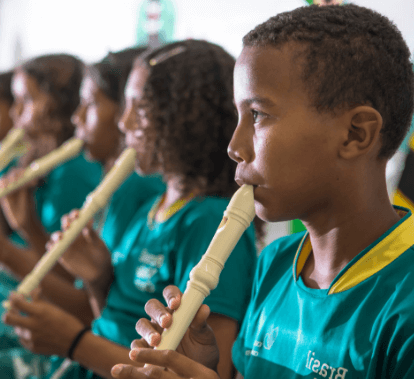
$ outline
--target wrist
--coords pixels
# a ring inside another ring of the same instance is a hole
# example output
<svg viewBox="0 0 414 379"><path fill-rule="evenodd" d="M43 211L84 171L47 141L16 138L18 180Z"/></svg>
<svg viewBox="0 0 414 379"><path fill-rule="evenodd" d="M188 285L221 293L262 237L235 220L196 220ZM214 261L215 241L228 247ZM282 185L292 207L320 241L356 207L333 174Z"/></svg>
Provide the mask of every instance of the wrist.
<svg viewBox="0 0 414 379"><path fill-rule="evenodd" d="M76 335L73 339L67 351L67 357L72 360L74 360L74 354L76 349L87 332L88 333L91 329L91 327L89 326L84 326Z"/></svg>

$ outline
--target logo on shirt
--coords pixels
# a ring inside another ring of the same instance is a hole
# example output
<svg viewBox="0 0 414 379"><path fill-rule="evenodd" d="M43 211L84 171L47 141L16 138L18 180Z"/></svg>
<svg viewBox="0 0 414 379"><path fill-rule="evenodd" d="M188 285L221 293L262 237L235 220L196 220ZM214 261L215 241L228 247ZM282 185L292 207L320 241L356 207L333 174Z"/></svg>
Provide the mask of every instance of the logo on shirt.
<svg viewBox="0 0 414 379"><path fill-rule="evenodd" d="M277 327L276 327L266 334L265 339L264 337L263 345L265 349L270 350L274 343L277 337L279 328Z"/></svg>
<svg viewBox="0 0 414 379"><path fill-rule="evenodd" d="M274 328L271 328L269 332L265 335L263 342L262 342L258 340L255 341L252 350L246 350L245 354L247 355L258 356L259 354L259 349L263 347L267 350L271 349L277 337L279 330L278 326Z"/></svg>
<svg viewBox="0 0 414 379"><path fill-rule="evenodd" d="M147 249L143 249L140 255L139 259L140 265L136 268L135 273L134 283L137 288L142 291L151 293L155 292L155 286L152 282L152 278L156 275L163 264L165 258L163 254L156 255L149 253Z"/></svg>

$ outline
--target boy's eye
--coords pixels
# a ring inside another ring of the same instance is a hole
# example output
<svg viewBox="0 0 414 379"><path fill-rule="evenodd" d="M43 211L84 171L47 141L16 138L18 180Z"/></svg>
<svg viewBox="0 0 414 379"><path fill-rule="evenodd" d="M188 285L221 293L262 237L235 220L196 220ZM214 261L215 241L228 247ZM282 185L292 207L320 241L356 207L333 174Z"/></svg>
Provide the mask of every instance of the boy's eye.
<svg viewBox="0 0 414 379"><path fill-rule="evenodd" d="M251 110L251 112L253 119L254 122L257 122L260 117L261 114L259 114L261 113L255 110Z"/></svg>
<svg viewBox="0 0 414 379"><path fill-rule="evenodd" d="M260 122L261 120L267 116L266 114L256 110L251 110L251 112L254 123Z"/></svg>

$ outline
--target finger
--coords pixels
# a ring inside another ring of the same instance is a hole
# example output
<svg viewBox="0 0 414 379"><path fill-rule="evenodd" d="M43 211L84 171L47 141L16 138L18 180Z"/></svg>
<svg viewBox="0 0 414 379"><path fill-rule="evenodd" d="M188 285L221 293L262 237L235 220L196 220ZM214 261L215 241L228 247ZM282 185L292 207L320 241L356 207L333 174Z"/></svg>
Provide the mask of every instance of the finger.
<svg viewBox="0 0 414 379"><path fill-rule="evenodd" d="M118 365L112 367L111 374L112 376L117 379L135 379L148 378L148 376L138 370L138 368L130 365L118 364Z"/></svg>
<svg viewBox="0 0 414 379"><path fill-rule="evenodd" d="M85 226L82 230L82 234L85 239L89 244L90 242L91 244L92 240L90 233L90 229L89 229L86 227Z"/></svg>
<svg viewBox="0 0 414 379"><path fill-rule="evenodd" d="M18 326L14 327L14 328L16 335L18 335L19 338L27 341L31 340L32 334L31 330Z"/></svg>
<svg viewBox="0 0 414 379"><path fill-rule="evenodd" d="M63 216L62 215L61 222L62 230L64 231L68 229L69 228L71 223L79 216L79 210L75 209L70 212L70 213Z"/></svg>
<svg viewBox="0 0 414 379"><path fill-rule="evenodd" d="M210 314L210 309L206 304L202 304L198 311L197 312L190 326L193 330L204 330L207 326L208 328L207 320Z"/></svg>
<svg viewBox="0 0 414 379"><path fill-rule="evenodd" d="M160 343L161 339L162 328L154 323L152 323L148 320L144 318L140 318L136 324L136 328L135 328L138 334L142 336L149 345L150 346L154 347L158 345ZM145 347L143 346L138 346L141 347Z"/></svg>
<svg viewBox="0 0 414 379"><path fill-rule="evenodd" d="M168 286L163 289L163 296L166 301L166 302L171 310L175 310L180 306L182 294L178 287L171 285Z"/></svg>
<svg viewBox="0 0 414 379"><path fill-rule="evenodd" d="M39 287L35 288L35 289L31 291L30 296L32 300L33 301L37 301L41 299L41 289L42 288Z"/></svg>
<svg viewBox="0 0 414 379"><path fill-rule="evenodd" d="M28 350L33 351L34 347L33 341L31 339L19 338L19 341L22 346Z"/></svg>
<svg viewBox="0 0 414 379"><path fill-rule="evenodd" d="M23 316L20 314L16 312L8 311L3 315L2 319L4 323L12 326L25 328L30 329L31 325L31 319L28 317Z"/></svg>
<svg viewBox="0 0 414 379"><path fill-rule="evenodd" d="M162 328L166 328L170 326L172 321L171 311L167 308L159 301L156 299L150 299L145 305L145 311L151 318L153 320L159 324Z"/></svg>
<svg viewBox="0 0 414 379"><path fill-rule="evenodd" d="M143 347L146 348L150 347L144 338L139 339L133 340L133 341L130 346L130 348L131 350L135 348L139 348Z"/></svg>
<svg viewBox="0 0 414 379"><path fill-rule="evenodd" d="M59 231L52 233L49 240L46 244L46 249L49 250L53 248L53 247L56 243L57 242L63 238L63 233Z"/></svg>
<svg viewBox="0 0 414 379"><path fill-rule="evenodd" d="M11 294L9 298L11 307L21 312L23 312L29 315L36 314L36 310L37 308L35 304L26 300L24 296L20 294L16 293L11 293Z"/></svg>
<svg viewBox="0 0 414 379"><path fill-rule="evenodd" d="M68 218L69 222L72 222L76 220L79 216L79 211L78 209L74 209L69 213L68 217L69 216Z"/></svg>
<svg viewBox="0 0 414 379"><path fill-rule="evenodd" d="M202 372L206 373L206 367L172 350L158 350L142 348L135 349L130 352L130 358L139 363L143 364L148 364L157 366L167 368L173 371L179 376L189 378L200 377ZM155 368L151 367L150 370Z"/></svg>

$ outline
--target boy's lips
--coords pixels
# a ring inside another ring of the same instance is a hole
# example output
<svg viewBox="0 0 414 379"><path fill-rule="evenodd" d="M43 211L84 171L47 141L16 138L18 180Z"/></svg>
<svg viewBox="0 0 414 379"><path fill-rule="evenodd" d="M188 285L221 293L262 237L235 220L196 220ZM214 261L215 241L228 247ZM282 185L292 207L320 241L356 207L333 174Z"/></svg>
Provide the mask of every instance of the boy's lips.
<svg viewBox="0 0 414 379"><path fill-rule="evenodd" d="M245 184L247 185L251 185L255 188L259 187L258 186L258 185L251 181L250 180L238 177L236 177L235 180L236 182L240 187Z"/></svg>

